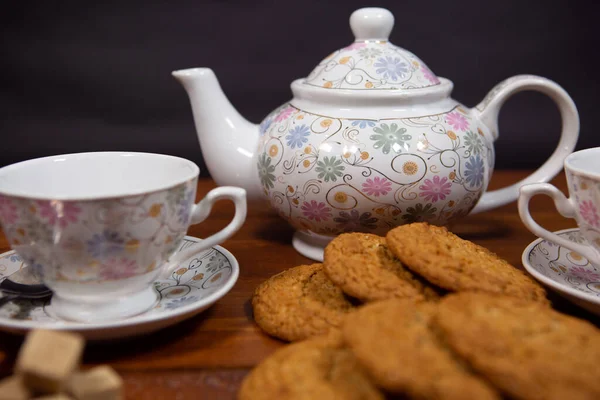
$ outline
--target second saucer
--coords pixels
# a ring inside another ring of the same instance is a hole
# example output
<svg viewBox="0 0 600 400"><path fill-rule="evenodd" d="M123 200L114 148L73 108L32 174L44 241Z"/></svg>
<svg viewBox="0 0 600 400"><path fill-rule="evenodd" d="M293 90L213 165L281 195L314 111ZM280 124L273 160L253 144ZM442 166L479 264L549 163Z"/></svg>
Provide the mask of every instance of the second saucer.
<svg viewBox="0 0 600 400"><path fill-rule="evenodd" d="M532 242L524 251L522 257L522 262L526 270L536 279L551 289L574 303L591 312L600 315L600 269L592 264L588 260L577 253L554 243L541 238ZM580 244L586 244L586 240L580 233L578 227L554 232L559 236Z"/></svg>

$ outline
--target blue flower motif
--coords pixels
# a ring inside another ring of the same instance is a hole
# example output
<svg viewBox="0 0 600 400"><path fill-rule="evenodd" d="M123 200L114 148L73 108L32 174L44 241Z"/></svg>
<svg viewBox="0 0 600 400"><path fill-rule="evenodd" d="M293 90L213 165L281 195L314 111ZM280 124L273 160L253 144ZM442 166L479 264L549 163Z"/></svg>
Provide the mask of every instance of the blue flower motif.
<svg viewBox="0 0 600 400"><path fill-rule="evenodd" d="M269 118L265 118L261 123L259 127L259 132L260 136L263 136L267 131L271 125L273 121L273 118L271 117L267 117Z"/></svg>
<svg viewBox="0 0 600 400"><path fill-rule="evenodd" d="M112 231L106 230L101 234L94 234L91 240L87 241L88 251L93 257L109 256L118 254L125 249L124 248L125 240L119 236L119 233Z"/></svg>
<svg viewBox="0 0 600 400"><path fill-rule="evenodd" d="M484 170L484 166L483 159L479 155L469 158L465 165L466 167L465 178L469 186L474 187L481 186L483 180Z"/></svg>
<svg viewBox="0 0 600 400"><path fill-rule="evenodd" d="M378 59L374 65L377 69L376 68L376 72L381 75L386 79L390 79L396 81L405 77L409 71L408 64L399 58L394 58L387 56Z"/></svg>
<svg viewBox="0 0 600 400"><path fill-rule="evenodd" d="M22 262L22 258L17 254L12 254L9 258L10 261L13 262Z"/></svg>
<svg viewBox="0 0 600 400"><path fill-rule="evenodd" d="M194 303L199 300L197 296L184 296L184 297L177 299L174 300L166 304L165 308L171 310L175 309Z"/></svg>
<svg viewBox="0 0 600 400"><path fill-rule="evenodd" d="M373 127L376 125L375 122L368 120L356 120L352 122L352 126L359 126L360 129L363 129L367 127Z"/></svg>
<svg viewBox="0 0 600 400"><path fill-rule="evenodd" d="M292 149L297 147L301 148L308 140L307 136L310 134L310 129L305 125L300 125L302 126L297 126L290 130L288 135L285 137L287 140L287 145L291 147Z"/></svg>

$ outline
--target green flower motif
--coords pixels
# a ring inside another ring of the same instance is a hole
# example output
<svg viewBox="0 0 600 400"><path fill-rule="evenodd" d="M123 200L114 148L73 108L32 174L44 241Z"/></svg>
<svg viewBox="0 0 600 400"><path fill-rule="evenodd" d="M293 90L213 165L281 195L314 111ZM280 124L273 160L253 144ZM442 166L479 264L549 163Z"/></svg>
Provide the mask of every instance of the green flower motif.
<svg viewBox="0 0 600 400"><path fill-rule="evenodd" d="M372 146L376 149L381 148L384 154L388 154L392 150L397 153L401 153L403 149L406 150L409 146L404 142L413 138L411 135L405 134L406 130L405 128L399 128L395 122L390 125L383 123L379 126L372 129L378 134L371 135L370 139L376 142Z"/></svg>
<svg viewBox="0 0 600 400"><path fill-rule="evenodd" d="M330 180L334 182L338 179L336 178L342 176L342 171L346 168L342 165L342 160L336 160L335 156L330 157L324 157L323 161L318 161L315 170L318 174L318 179L324 179L325 182L329 182Z"/></svg>
<svg viewBox="0 0 600 400"><path fill-rule="evenodd" d="M468 152L475 155L482 153L483 149L483 144L478 134L468 130L464 138L464 142Z"/></svg>
<svg viewBox="0 0 600 400"><path fill-rule="evenodd" d="M423 222L428 221L434 218L437 208L433 207L431 203L429 203L424 206L420 202L414 207L407 207L406 212L402 217L407 223L419 222Z"/></svg>
<svg viewBox="0 0 600 400"><path fill-rule="evenodd" d="M361 57L366 58L375 58L381 55L382 54L381 50L374 48L364 48L358 51L358 52Z"/></svg>
<svg viewBox="0 0 600 400"><path fill-rule="evenodd" d="M268 154L264 153L258 158L258 167L259 175L262 185L267 189L274 187L275 175L272 174L275 170L275 166L271 164L271 158L266 155Z"/></svg>

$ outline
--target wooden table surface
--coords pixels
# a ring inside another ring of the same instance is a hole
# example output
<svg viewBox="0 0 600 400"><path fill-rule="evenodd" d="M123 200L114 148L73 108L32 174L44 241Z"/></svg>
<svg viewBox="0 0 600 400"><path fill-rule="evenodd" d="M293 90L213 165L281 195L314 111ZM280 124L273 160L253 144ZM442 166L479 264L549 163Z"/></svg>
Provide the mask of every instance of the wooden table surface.
<svg viewBox="0 0 600 400"><path fill-rule="evenodd" d="M250 300L254 288L270 276L291 267L311 261L298 254L291 246L292 228L270 211L268 205L261 203L250 203L247 221L239 232L223 244L239 261L241 272L238 281L232 290L214 306L205 312L179 324L155 333L123 342L87 345L84 360L84 365L111 364L124 378L127 399L233 399L242 379L251 367L284 344L263 334L253 323ZM515 201L503 207L481 214L467 217L464 221L451 227L454 232L495 252L515 266L522 268L521 259L522 250L536 238L520 222ZM533 216L549 230L558 230L577 226L575 222L559 216L549 198L538 196L531 203ZM233 214L232 203L223 202L217 204L208 220L202 224L190 228L189 235L205 237L225 226ZM0 332L0 376L10 374L22 338ZM600 326L600 319L574 306L551 293L550 297L555 307L561 311L587 319ZM527 175L529 171L496 171L489 188L494 188L513 183ZM215 186L210 179L199 181L199 197ZM566 193L565 177L562 173L552 182ZM0 252L9 251L9 246L4 235L0 235Z"/></svg>

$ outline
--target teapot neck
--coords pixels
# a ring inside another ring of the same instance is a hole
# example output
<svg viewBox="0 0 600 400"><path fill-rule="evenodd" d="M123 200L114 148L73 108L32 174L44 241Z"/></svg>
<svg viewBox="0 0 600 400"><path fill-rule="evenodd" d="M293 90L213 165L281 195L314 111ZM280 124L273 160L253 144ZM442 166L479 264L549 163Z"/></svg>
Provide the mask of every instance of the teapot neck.
<svg viewBox="0 0 600 400"><path fill-rule="evenodd" d="M435 86L408 90L377 90L327 89L304 84L302 78L292 82L291 87L294 97L290 104L299 109L316 114L331 116L342 118L357 119L406 118L419 117L447 112L456 106L457 102L449 97L453 88L453 84L450 80L440 77L440 84Z"/></svg>

